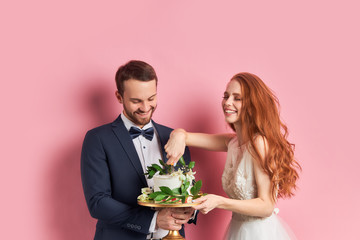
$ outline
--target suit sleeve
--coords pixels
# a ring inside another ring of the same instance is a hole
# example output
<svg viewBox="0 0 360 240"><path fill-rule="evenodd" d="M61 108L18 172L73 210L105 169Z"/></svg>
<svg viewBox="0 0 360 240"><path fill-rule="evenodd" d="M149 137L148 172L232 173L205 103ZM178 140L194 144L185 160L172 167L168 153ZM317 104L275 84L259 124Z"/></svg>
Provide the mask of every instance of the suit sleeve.
<svg viewBox="0 0 360 240"><path fill-rule="evenodd" d="M118 201L112 198L110 174L105 151L100 138L93 132L89 131L86 135L84 141L81 156L81 175L84 192L89 211L91 216L104 222L107 224L119 226L119 227L147 234L154 214L154 211L148 208L137 206L132 206Z"/></svg>

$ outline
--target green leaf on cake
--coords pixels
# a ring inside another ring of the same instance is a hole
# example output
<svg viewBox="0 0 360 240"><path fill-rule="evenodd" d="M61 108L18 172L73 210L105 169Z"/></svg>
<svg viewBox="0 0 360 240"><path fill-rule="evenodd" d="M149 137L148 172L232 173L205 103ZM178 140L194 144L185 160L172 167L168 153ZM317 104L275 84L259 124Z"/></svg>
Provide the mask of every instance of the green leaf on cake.
<svg viewBox="0 0 360 240"><path fill-rule="evenodd" d="M185 185L185 191L187 191L187 189L188 189L190 185L190 181L186 181L184 185Z"/></svg>
<svg viewBox="0 0 360 240"><path fill-rule="evenodd" d="M193 186L190 190L190 192L193 196L196 195L195 192L195 187Z"/></svg>
<svg viewBox="0 0 360 240"><path fill-rule="evenodd" d="M202 180L200 180L196 182L194 186L195 186L196 190L200 191L200 190L202 186Z"/></svg>
<svg viewBox="0 0 360 240"><path fill-rule="evenodd" d="M202 181L200 180L198 181L197 181L191 189L190 191L193 196L198 195L202 186Z"/></svg>
<svg viewBox="0 0 360 240"><path fill-rule="evenodd" d="M173 194L176 195L181 195L181 189L179 188L175 188L173 189L172 190Z"/></svg>
<svg viewBox="0 0 360 240"><path fill-rule="evenodd" d="M159 158L159 163L163 166L165 166L165 163L160 159Z"/></svg>
<svg viewBox="0 0 360 240"><path fill-rule="evenodd" d="M167 197L169 196L164 194L160 194L157 196L156 197L154 200L156 201L160 201L166 198Z"/></svg>
<svg viewBox="0 0 360 240"><path fill-rule="evenodd" d="M168 187L164 186L160 186L162 187L159 187L162 192L169 195L174 195L173 191Z"/></svg>
<svg viewBox="0 0 360 240"><path fill-rule="evenodd" d="M148 177L149 176L148 178L151 179L154 175L156 172L155 170L150 170Z"/></svg>
<svg viewBox="0 0 360 240"><path fill-rule="evenodd" d="M184 183L181 185L181 195L187 194L186 193L186 191ZM186 180L185 179L185 181L186 181Z"/></svg>
<svg viewBox="0 0 360 240"><path fill-rule="evenodd" d="M152 167L158 171L162 171L163 170L160 166L156 164L152 164Z"/></svg>
<svg viewBox="0 0 360 240"><path fill-rule="evenodd" d="M182 203L186 203L185 202L187 196L179 196L180 200L181 198Z"/></svg>
<svg viewBox="0 0 360 240"><path fill-rule="evenodd" d="M194 168L195 164L195 162L193 161L191 161L188 166L190 170L191 169Z"/></svg>
<svg viewBox="0 0 360 240"><path fill-rule="evenodd" d="M180 159L179 158L179 162L182 166L186 166L186 164L182 155Z"/></svg>
<svg viewBox="0 0 360 240"><path fill-rule="evenodd" d="M160 191L156 191L158 192L154 192L149 195L150 200L151 199L154 199L159 195L164 193Z"/></svg>

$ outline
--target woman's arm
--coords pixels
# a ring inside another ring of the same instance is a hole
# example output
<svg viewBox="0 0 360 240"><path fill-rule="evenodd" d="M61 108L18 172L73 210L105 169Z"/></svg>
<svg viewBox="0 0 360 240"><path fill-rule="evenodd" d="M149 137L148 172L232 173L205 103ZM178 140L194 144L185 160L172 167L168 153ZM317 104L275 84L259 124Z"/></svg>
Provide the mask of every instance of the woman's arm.
<svg viewBox="0 0 360 240"><path fill-rule="evenodd" d="M219 208L242 214L244 215L262 217L267 217L271 215L273 211L275 204L271 194L271 183L270 178L266 172L262 168L259 163L254 161L254 171L256 183L258 191L258 197L254 199L244 200L231 199L215 195L207 195L194 201L199 202L202 203L194 208L199 210L205 214L215 208ZM264 159L267 145L265 139L258 137L255 142L260 152L262 158Z"/></svg>
<svg viewBox="0 0 360 240"><path fill-rule="evenodd" d="M165 146L165 151L167 152L168 164L172 164L176 163L183 154L186 146L197 147L213 151L227 151L227 145L231 138L235 136L235 134L215 134L193 133L187 132L183 129L177 129L172 132L169 140Z"/></svg>

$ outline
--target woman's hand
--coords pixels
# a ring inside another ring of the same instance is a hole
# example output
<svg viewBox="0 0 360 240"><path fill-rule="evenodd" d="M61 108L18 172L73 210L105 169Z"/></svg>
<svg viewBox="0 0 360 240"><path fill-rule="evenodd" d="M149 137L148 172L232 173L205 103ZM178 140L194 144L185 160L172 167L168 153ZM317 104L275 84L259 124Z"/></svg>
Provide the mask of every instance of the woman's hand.
<svg viewBox="0 0 360 240"><path fill-rule="evenodd" d="M208 194L208 195L203 196L193 201L193 202L197 203L200 202L200 204L193 207L195 209L200 211L201 213L206 214L208 213L215 208L219 207L219 205L223 203L224 198L220 196L212 194Z"/></svg>
<svg viewBox="0 0 360 240"><path fill-rule="evenodd" d="M172 165L176 164L181 157L184 153L186 145L186 131L183 129L175 129L177 130L173 130L167 143L164 148L167 154L167 158L168 158L167 164Z"/></svg>

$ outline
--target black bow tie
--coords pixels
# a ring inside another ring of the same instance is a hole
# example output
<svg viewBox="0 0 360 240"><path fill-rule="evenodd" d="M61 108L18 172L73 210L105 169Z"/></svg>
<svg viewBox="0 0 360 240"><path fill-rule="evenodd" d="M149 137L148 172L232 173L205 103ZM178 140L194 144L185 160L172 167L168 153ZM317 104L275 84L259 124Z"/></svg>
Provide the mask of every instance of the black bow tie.
<svg viewBox="0 0 360 240"><path fill-rule="evenodd" d="M154 129L155 128L151 127L145 130L140 129L135 127L131 127L129 131L130 135L132 139L136 138L140 135L144 136L147 139L151 141L153 138L154 133Z"/></svg>

